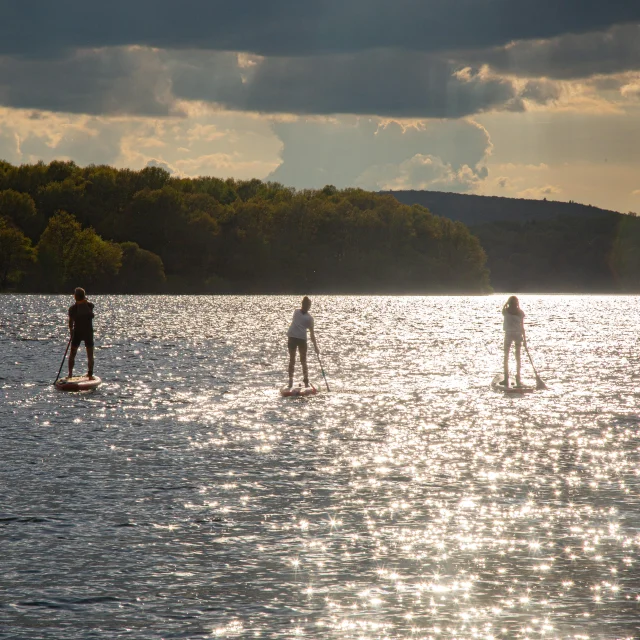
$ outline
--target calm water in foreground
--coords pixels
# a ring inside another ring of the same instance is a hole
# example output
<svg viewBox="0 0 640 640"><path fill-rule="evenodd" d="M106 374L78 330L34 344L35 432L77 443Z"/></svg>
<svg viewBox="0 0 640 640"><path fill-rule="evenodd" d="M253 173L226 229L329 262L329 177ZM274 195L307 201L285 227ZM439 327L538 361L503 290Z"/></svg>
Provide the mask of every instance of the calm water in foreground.
<svg viewBox="0 0 640 640"><path fill-rule="evenodd" d="M511 399L489 389L501 365L501 296L471 298L317 297L312 310L331 391L309 399L282 399L277 391L285 380L285 331L298 297L96 297L97 372L106 382L95 394L58 393L51 387L66 345L65 314L71 297L3 296L0 305L0 638L163 638L462 639L640 638L640 389L640 298L523 296L532 357L551 390ZM317 362L311 359L312 379L322 382ZM80 373L87 360L79 353ZM525 379L534 380L527 363Z"/></svg>

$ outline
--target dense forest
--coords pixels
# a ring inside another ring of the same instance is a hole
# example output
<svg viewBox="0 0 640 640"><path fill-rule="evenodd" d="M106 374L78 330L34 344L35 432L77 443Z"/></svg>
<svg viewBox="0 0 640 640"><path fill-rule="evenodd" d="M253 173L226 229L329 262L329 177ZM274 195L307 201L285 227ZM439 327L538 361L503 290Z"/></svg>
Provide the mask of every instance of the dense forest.
<svg viewBox="0 0 640 640"><path fill-rule="evenodd" d="M392 194L404 204L419 204L427 207L435 214L465 223L480 240L488 258L492 286L496 291L513 292L564 292L587 293L640 292L640 219L633 214L623 214L577 203L540 200L532 200L425 191L397 191Z"/></svg>
<svg viewBox="0 0 640 640"><path fill-rule="evenodd" d="M640 217L609 212L603 212L582 218L563 214L547 220L520 222L502 221L471 227L472 232L478 236L487 253L492 285L496 290L520 292L565 292L588 293L640 292Z"/></svg>
<svg viewBox="0 0 640 640"><path fill-rule="evenodd" d="M72 162L58 161L18 166L0 161L0 290L43 292L67 292L80 285L92 293L104 292L245 293L323 292L332 293L479 293L489 291L486 257L477 238L463 224L436 216L423 207L400 204L394 197L354 189L338 190L330 186L318 191L299 191L274 183L211 178L180 179L155 166L138 171L101 166L79 167Z"/></svg>

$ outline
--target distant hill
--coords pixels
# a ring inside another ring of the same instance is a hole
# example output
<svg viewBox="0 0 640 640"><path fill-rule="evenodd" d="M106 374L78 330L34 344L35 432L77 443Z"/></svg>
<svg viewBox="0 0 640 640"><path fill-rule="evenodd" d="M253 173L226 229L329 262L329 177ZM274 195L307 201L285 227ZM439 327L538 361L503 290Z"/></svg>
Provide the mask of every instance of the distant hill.
<svg viewBox="0 0 640 640"><path fill-rule="evenodd" d="M395 191L390 193L403 204L419 204L429 209L433 214L466 224L479 239L486 253L492 287L503 292L594 293L640 292L640 217L602 209L583 204L472 195L427 191Z"/></svg>
<svg viewBox="0 0 640 640"><path fill-rule="evenodd" d="M561 202L542 200L533 200L491 196L486 196L430 191L412 191L386 191L402 203L409 205L417 204L426 207L434 214L461 222L471 227L486 223L500 221L523 222L553 218L559 215L590 216L614 212L587 205L570 202Z"/></svg>

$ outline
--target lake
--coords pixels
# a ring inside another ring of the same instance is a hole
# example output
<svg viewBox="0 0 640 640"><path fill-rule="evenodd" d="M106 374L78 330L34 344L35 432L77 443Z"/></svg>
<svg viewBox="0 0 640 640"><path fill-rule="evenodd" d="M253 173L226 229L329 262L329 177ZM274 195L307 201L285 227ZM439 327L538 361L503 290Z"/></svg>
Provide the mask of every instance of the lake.
<svg viewBox="0 0 640 640"><path fill-rule="evenodd" d="M620 296L521 296L532 359L550 390L513 398L491 390L490 381L501 369L503 297L316 297L311 311L331 392L327 394L314 353L309 354L311 377L323 393L307 399L281 398L278 390L286 381L286 330L299 296L89 296L96 305L96 372L105 382L96 393L65 394L52 387L67 342L66 315L71 296L0 296L0 639L130 638L493 639L611 639L640 637L640 584L636 566L640 544L640 358L639 354L640 298ZM86 372L86 357L81 346L75 371ZM529 361L522 361L525 381L535 381Z"/></svg>

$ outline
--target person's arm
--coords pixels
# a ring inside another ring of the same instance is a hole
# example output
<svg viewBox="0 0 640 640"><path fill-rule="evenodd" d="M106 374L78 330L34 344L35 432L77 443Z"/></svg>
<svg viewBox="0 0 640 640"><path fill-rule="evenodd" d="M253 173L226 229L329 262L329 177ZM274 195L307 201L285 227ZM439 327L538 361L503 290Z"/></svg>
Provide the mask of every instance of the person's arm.
<svg viewBox="0 0 640 640"><path fill-rule="evenodd" d="M74 326L74 320L72 315L70 311L68 317L68 324L70 335L73 336Z"/></svg>
<svg viewBox="0 0 640 640"><path fill-rule="evenodd" d="M313 326L312 325L309 329L312 342L313 343L316 354L319 354L319 349L317 345L315 334Z"/></svg>

